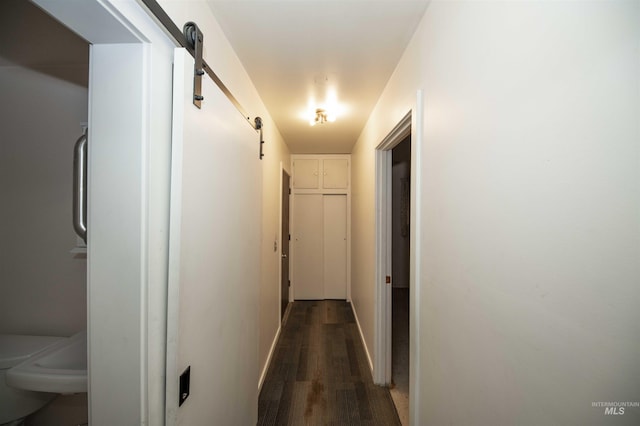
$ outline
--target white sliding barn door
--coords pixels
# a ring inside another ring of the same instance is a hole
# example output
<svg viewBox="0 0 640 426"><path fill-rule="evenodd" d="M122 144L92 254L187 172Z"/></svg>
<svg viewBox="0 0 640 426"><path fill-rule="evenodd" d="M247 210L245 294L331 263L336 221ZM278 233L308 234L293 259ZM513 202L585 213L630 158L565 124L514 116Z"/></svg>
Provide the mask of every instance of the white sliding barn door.
<svg viewBox="0 0 640 426"><path fill-rule="evenodd" d="M174 68L174 81L171 202L167 342L167 425L251 425L257 423L258 359L258 292L260 260L261 186L261 164L258 158L259 140L255 131L207 76L202 79L202 110L193 105L193 58L183 49L176 49ZM179 375L190 366L190 395L179 408Z"/></svg>

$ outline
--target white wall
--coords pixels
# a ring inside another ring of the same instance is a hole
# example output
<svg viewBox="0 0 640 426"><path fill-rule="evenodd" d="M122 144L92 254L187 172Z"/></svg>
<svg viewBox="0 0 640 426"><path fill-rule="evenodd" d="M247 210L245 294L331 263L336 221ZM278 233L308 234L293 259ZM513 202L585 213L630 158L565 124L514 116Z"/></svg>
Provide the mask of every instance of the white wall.
<svg viewBox="0 0 640 426"><path fill-rule="evenodd" d="M421 145L419 202L422 210L421 271L418 326L420 342L417 355L420 369L414 381L413 424L638 424L639 410L627 410L624 416L604 416L604 408L591 408L596 401L639 401L640 347L638 340L640 281L640 90L640 6L639 2L432 2L430 6L380 99L353 152L354 241L352 294L369 351L373 354L374 180L374 148L414 104L416 89L424 90L424 138L417 142Z"/></svg>
<svg viewBox="0 0 640 426"><path fill-rule="evenodd" d="M203 1L185 2L165 0L158 2L180 29L188 21L194 21L204 34L204 59L219 77L252 118L259 116L263 119L265 144L264 148L265 156L262 162L263 184L262 207L262 252L261 279L259 290L259 348L258 359L260 372L264 369L279 326L280 312L279 308L280 290L279 270L280 260L279 249L274 252L274 241L277 240L280 248L280 194L281 162L288 171L289 159L289 151L272 119L267 111L254 86L211 11ZM258 142L256 142L256 155L258 155Z"/></svg>
<svg viewBox="0 0 640 426"><path fill-rule="evenodd" d="M71 221L73 148L75 141L82 133L80 123L87 121L87 88L20 66L1 66L0 71L0 114L2 121L0 128L0 180L2 199L1 243L2 250L1 261L0 333L17 333L67 336L86 328L86 258L74 258L70 251L77 244Z"/></svg>
<svg viewBox="0 0 640 426"><path fill-rule="evenodd" d="M2 122L0 129L0 191L2 195L0 229L0 295L0 333L11 333L68 336L87 327L86 281L86 256L73 256L69 251L77 244L71 221L72 173L73 145L81 133L80 123L87 121L87 88L23 66L0 66L0 115ZM60 397L38 413L34 424L42 425L85 422L87 418L87 399L85 394L72 397Z"/></svg>
<svg viewBox="0 0 640 426"><path fill-rule="evenodd" d="M264 150L262 183L263 187L262 198L263 207L262 232L262 261L259 303L260 311L259 322L260 326L259 335L259 365L262 377L266 374L267 362L280 326L280 312L281 284L280 277L281 249L282 245L280 228L281 212L281 166L291 177L290 164L290 152L272 121L264 130L264 137L265 143Z"/></svg>
<svg viewBox="0 0 640 426"><path fill-rule="evenodd" d="M19 51L20 40L11 37L3 30L0 34L0 121L0 191L2 195L0 229L0 333L18 333L68 336L86 328L86 259L73 257L69 252L77 244L72 225L72 184L73 146L82 133L81 123L87 121L87 103L88 45L47 18L41 11L25 2L7 1L0 6L2 27L11 31L18 19L25 25L38 25L39 36L45 36L52 41L47 52L31 48L36 44L32 36L24 39L26 54Z"/></svg>

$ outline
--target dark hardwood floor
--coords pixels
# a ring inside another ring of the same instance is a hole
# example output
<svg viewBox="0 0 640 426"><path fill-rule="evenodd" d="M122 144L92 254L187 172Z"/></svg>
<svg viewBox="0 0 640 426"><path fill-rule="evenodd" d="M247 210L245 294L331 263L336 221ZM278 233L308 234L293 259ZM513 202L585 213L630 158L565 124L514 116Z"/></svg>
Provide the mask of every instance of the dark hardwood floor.
<svg viewBox="0 0 640 426"><path fill-rule="evenodd" d="M281 332L259 399L258 425L381 425L388 426L401 424L387 388L373 385L371 373L350 304L344 301L299 301L293 302Z"/></svg>

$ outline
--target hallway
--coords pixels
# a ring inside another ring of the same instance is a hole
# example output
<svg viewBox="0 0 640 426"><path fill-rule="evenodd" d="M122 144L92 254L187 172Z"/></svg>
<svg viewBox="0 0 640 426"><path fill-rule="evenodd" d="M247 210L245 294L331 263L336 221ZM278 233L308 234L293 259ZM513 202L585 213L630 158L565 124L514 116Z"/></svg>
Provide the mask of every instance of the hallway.
<svg viewBox="0 0 640 426"><path fill-rule="evenodd" d="M403 388L388 357L409 365L411 425L640 425L640 347L638 340L640 285L640 1L310 0L287 1L167 0L4 0L6 4L36 7L81 40L88 61L66 60L71 42L58 55L42 24L28 25L20 18L3 27L6 41L27 26L48 61L35 60L36 50L19 43L0 43L0 84L7 137L0 135L0 182L6 219L0 280L8 284L0 297L1 333L66 337L87 328L86 409L90 425L209 425L402 424L390 395ZM83 126L89 128L86 188L87 258L77 259L71 218L72 146ZM393 145L410 134L408 173L400 177L400 211L410 259L406 278L394 277L392 239L393 205ZM394 284L410 287L409 357L393 353L392 298ZM39 426L71 425L72 406L37 413ZM91 76L81 86L63 77L83 61ZM312 233L296 235L296 218L313 219ZM347 228L325 226L326 213L338 211ZM302 294L306 275L318 279L317 293ZM318 263L295 265L307 248ZM315 156L302 178L295 168ZM339 274L341 295L325 291L336 282ZM298 196L312 199L304 216ZM340 269L324 261L340 255ZM46 251L54 257L31 266ZM36 114L45 105L56 114ZM391 392L372 383L396 385ZM283 219L287 198L290 220Z"/></svg>
<svg viewBox="0 0 640 426"><path fill-rule="evenodd" d="M350 304L343 301L326 300L322 301L293 301L284 323L259 399L258 425L401 425L387 388L374 385Z"/></svg>

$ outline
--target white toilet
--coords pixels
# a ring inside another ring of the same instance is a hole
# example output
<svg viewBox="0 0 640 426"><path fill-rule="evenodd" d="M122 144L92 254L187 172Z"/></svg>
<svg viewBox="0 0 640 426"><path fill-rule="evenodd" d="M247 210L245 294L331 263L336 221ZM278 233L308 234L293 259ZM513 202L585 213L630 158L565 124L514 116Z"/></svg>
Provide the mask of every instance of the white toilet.
<svg viewBox="0 0 640 426"><path fill-rule="evenodd" d="M6 371L64 338L48 336L4 335L0 335L0 426L11 425L21 425L24 418L40 409L58 395L54 393L34 392L15 389L5 384Z"/></svg>

